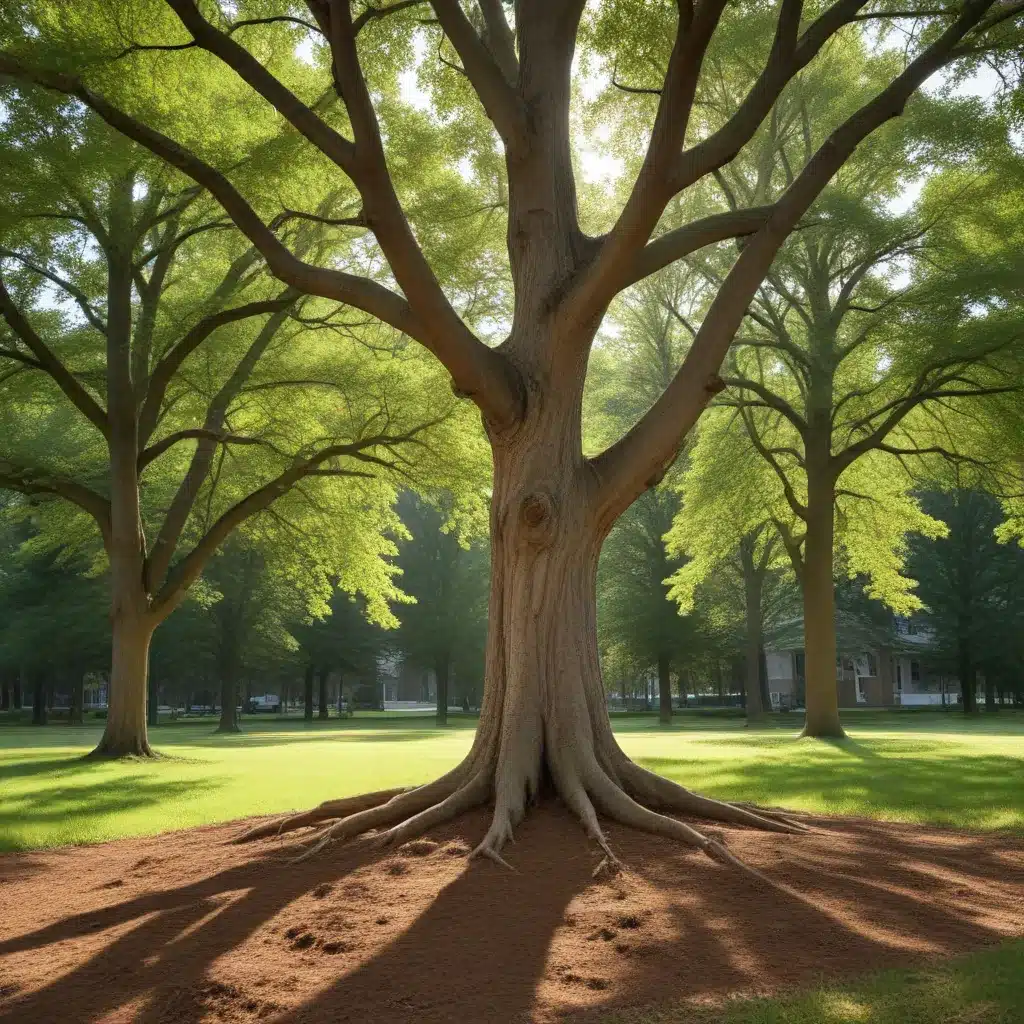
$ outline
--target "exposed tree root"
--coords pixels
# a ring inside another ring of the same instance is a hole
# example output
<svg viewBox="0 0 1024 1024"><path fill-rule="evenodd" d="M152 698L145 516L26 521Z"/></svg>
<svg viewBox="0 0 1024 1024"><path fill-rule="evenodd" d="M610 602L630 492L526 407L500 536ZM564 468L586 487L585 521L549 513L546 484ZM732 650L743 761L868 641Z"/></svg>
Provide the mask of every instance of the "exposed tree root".
<svg viewBox="0 0 1024 1024"><path fill-rule="evenodd" d="M624 867L613 851L599 821L598 812L620 824L677 840L713 859L769 884L770 880L730 852L721 841L668 814L673 812L784 834L809 832L808 827L777 810L722 802L702 797L629 761L625 756L608 758L611 770L605 768L591 750L583 756L577 751L553 753L549 747L546 760L555 789L603 855L593 875L616 875ZM479 757L479 750L456 769L432 783L414 789L388 790L324 803L309 811L262 823L232 841L243 842L282 835L306 828L322 826L304 845L300 859L314 855L332 843L368 834L376 846L400 845L493 799L494 811L490 827L469 858L486 858L512 871L516 870L502 855L536 790L532 779L498 780L492 756Z"/></svg>
<svg viewBox="0 0 1024 1024"><path fill-rule="evenodd" d="M250 828L229 842L239 844L259 839L275 837L302 828L317 825L325 821L342 818L354 813L373 808L408 790L401 788L363 794L352 797L325 802L306 812L280 817Z"/></svg>

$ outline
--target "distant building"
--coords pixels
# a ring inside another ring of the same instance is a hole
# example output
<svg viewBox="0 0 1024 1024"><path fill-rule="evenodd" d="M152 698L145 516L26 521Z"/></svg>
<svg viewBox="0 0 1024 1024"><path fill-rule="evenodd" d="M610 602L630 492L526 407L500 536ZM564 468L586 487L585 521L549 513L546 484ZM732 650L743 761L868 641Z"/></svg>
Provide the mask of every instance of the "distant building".
<svg viewBox="0 0 1024 1024"><path fill-rule="evenodd" d="M436 677L433 669L423 669L415 666L399 654L386 654L377 658L377 677L381 703L385 707L399 707L434 706L436 702Z"/></svg>
<svg viewBox="0 0 1024 1024"><path fill-rule="evenodd" d="M896 616L890 635L864 639L859 643L852 637L841 643L836 669L836 678L840 707L870 707L959 704L961 697L959 680L943 673L936 667L934 634L923 628L912 619ZM776 648L766 650L768 689L773 709L803 706L805 680L803 647L783 643Z"/></svg>

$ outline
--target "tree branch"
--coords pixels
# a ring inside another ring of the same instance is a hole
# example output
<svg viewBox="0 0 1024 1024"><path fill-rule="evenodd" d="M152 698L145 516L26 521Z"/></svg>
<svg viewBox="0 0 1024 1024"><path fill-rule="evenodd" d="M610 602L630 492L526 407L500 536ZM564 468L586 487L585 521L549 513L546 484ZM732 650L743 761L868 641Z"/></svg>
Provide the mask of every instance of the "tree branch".
<svg viewBox="0 0 1024 1024"><path fill-rule="evenodd" d="M766 407L783 415L797 430L801 437L805 439L808 426L806 420L785 400L761 383L745 377L724 377L721 382L728 387L750 391L757 395Z"/></svg>
<svg viewBox="0 0 1024 1024"><path fill-rule="evenodd" d="M518 94L503 70L500 57L489 50L463 11L458 0L432 0L431 5L443 30L462 60L463 68L482 104L487 115L494 124L509 151L519 151L525 143L527 135L526 111ZM499 52L505 44L499 40ZM504 15L499 12L499 17L504 21ZM510 55L515 62L514 52Z"/></svg>
<svg viewBox="0 0 1024 1024"><path fill-rule="evenodd" d="M900 115L913 92L934 72L953 59L954 48L990 8L992 0L967 0L960 16L928 45L892 82L833 131L778 200L764 226L749 238L718 292L685 359L671 384L637 424L621 439L590 462L597 491L598 516L600 523L610 522L642 492L652 473L669 461L709 400L722 386L717 375L726 352L778 250L834 174L843 166L863 139L881 125ZM803 34L820 48L817 38L832 21L853 13L852 0L841 0ZM792 17L792 0L784 0L779 33L788 8Z"/></svg>
<svg viewBox="0 0 1024 1024"><path fill-rule="evenodd" d="M355 145L323 120L307 105L288 89L245 48L235 41L228 33L222 32L204 18L193 0L165 0L192 35L199 46L219 58L269 103L300 133L320 151L355 180L357 173Z"/></svg>
<svg viewBox="0 0 1024 1024"><path fill-rule="evenodd" d="M217 199L236 225L263 255L272 273L281 280L305 292L353 305L421 341L426 329L413 314L407 301L396 293L369 279L304 263L288 250L223 174L167 137L143 124L88 89L77 77L30 66L12 55L0 52L0 73L77 97L115 129L143 146L202 185Z"/></svg>
<svg viewBox="0 0 1024 1024"><path fill-rule="evenodd" d="M675 261L706 246L729 239L751 235L764 226L772 212L772 207L766 206L711 215L665 233L645 245L635 256L622 284L623 289L633 284Z"/></svg>
<svg viewBox="0 0 1024 1024"><path fill-rule="evenodd" d="M145 445L155 428L166 391L171 381L186 359L219 327L251 317L282 311L293 305L298 297L298 292L290 288L275 298L251 302L244 305L220 311L203 318L194 326L159 360L151 376L139 418L139 445Z"/></svg>
<svg viewBox="0 0 1024 1024"><path fill-rule="evenodd" d="M175 445L186 440L204 439L223 445L233 444L246 445L260 445L264 443L262 439L201 428L189 428L172 433L147 448L139 455L137 464L139 472Z"/></svg>
<svg viewBox="0 0 1024 1024"><path fill-rule="evenodd" d="M518 80L519 70L514 37L502 7L501 0L479 0L481 10L486 28L484 37L484 41L509 84L515 86Z"/></svg>
<svg viewBox="0 0 1024 1024"><path fill-rule="evenodd" d="M109 436L109 424L107 414L40 337L15 304L0 276L0 314L37 360L39 367L51 377L69 400L101 433L105 438Z"/></svg>
<svg viewBox="0 0 1024 1024"><path fill-rule="evenodd" d="M92 516L100 530L105 546L109 546L111 529L109 501L102 495L88 487L68 478L49 474L44 471L16 464L0 457L0 487L28 495L47 494L60 497L78 506Z"/></svg>
<svg viewBox="0 0 1024 1024"><path fill-rule="evenodd" d="M170 613L201 573L206 563L235 528L247 519L267 508L291 489L294 484L311 475L332 459L351 458L372 464L386 464L371 453L374 447L401 445L410 441L433 424L423 424L401 435L377 435L354 443L332 445L295 464L224 512L210 527L185 558L176 564L151 605L154 612L164 617ZM331 475L347 475L341 467L329 467L335 470ZM364 472L354 471L352 475L365 476Z"/></svg>
<svg viewBox="0 0 1024 1024"><path fill-rule="evenodd" d="M36 263L29 257L16 251L0 248L0 255L15 259L29 270L42 276L58 286L73 299L91 325L101 333L105 334L106 326L99 314L93 309L85 293L68 281L41 265Z"/></svg>

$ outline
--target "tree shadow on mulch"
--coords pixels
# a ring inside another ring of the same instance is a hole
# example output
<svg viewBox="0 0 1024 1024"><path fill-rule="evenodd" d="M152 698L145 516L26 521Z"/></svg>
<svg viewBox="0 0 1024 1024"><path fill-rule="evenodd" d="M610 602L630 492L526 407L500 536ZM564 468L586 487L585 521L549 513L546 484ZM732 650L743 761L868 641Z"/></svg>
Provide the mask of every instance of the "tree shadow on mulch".
<svg viewBox="0 0 1024 1024"><path fill-rule="evenodd" d="M0 1022L92 1021L117 1011L140 1024L181 1024L208 1019L306 1024L468 1021L478 1024L555 1020L568 1013L590 1020L611 1008L673 1000L716 1000L735 993L756 994L976 948L1024 931L1024 838L954 833L861 821L828 821L828 831L798 838L722 829L728 846L780 884L768 886L663 840L611 827L610 840L631 870L599 884L590 876L598 858L569 814L547 802L530 814L507 853L517 872L448 855L456 838L471 842L485 832L488 817L480 812L432 835L439 845L406 860L361 847L332 849L297 864L283 860L280 846L224 847L225 827L86 849L54 860L52 888L72 887L67 912L43 927L0 931L0 958L9 958L19 990L0 1000ZM103 899L109 904L75 913L75 892L82 903ZM12 886L0 886L0 899L10 900ZM196 878L177 884L186 867ZM38 872L26 884L41 890Z"/></svg>

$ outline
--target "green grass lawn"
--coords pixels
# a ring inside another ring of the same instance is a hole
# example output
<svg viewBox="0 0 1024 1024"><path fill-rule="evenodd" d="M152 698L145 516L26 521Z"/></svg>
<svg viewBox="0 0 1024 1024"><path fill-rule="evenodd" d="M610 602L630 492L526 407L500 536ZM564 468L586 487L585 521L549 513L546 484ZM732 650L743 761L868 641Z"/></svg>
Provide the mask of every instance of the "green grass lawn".
<svg viewBox="0 0 1024 1024"><path fill-rule="evenodd" d="M608 1016L602 1024L1021 1024L1024 1020L1024 942L1012 942L999 947L959 958L924 969L880 973L850 984L828 985L811 991L777 999L737 1000L722 1009L695 1010L692 1006L635 1011Z"/></svg>
<svg viewBox="0 0 1024 1024"><path fill-rule="evenodd" d="M371 713L307 726L300 720L247 719L241 735L213 735L213 722L161 724L150 731L154 746L166 756L157 761L84 762L80 759L98 740L102 722L79 727L0 725L0 849L11 850L101 841L304 807L332 797L427 781L457 762L470 746L475 719L456 716L448 729L435 729L431 718L382 717ZM959 714L852 712L848 717L850 739L840 742L794 740L799 720L781 716L764 729L748 730L741 719L681 715L672 729L661 729L650 716L619 716L614 725L624 749L642 764L709 795L812 810L972 828L1024 830L1024 713L1006 711L966 721Z"/></svg>

